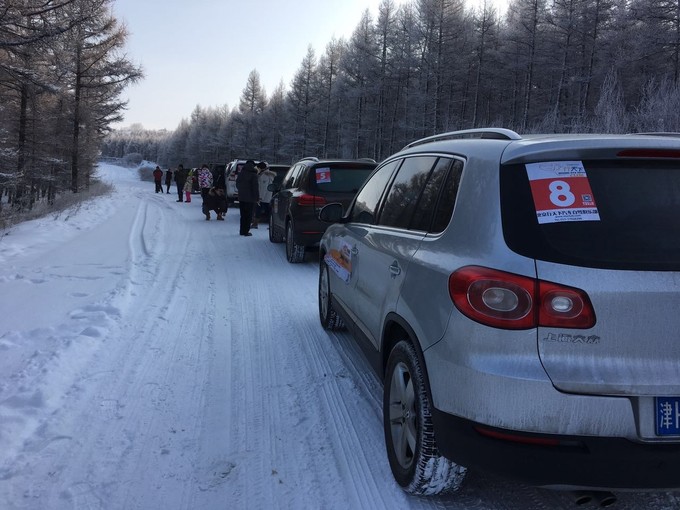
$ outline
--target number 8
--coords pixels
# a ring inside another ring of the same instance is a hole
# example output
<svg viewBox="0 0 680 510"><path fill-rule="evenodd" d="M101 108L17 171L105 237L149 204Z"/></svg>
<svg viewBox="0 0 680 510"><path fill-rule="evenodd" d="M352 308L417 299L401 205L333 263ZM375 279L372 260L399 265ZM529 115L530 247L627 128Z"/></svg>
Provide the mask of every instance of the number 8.
<svg viewBox="0 0 680 510"><path fill-rule="evenodd" d="M576 197L570 190L570 186L567 182L558 180L550 183L549 188L551 192L550 197L550 201L557 206L562 207L567 207L572 205L575 201Z"/></svg>

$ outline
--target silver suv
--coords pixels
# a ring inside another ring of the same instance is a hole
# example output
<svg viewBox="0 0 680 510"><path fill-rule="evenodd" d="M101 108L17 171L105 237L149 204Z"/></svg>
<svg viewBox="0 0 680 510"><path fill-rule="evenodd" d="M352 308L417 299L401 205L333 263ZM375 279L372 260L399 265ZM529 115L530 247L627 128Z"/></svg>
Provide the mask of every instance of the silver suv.
<svg viewBox="0 0 680 510"><path fill-rule="evenodd" d="M478 468L544 487L595 490L680 488L680 137L659 135L521 135L503 128L448 133L416 141L380 164L366 182L347 211L336 203L322 208L320 218L331 223L320 244L319 309L321 324L329 330L347 326L384 382L383 418L387 456L396 481L410 494L434 494L459 488L468 468Z"/></svg>

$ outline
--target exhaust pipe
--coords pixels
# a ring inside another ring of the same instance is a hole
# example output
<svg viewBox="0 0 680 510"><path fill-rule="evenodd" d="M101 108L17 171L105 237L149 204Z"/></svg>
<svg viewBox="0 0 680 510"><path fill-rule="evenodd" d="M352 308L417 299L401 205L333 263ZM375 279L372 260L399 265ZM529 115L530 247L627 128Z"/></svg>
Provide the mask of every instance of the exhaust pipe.
<svg viewBox="0 0 680 510"><path fill-rule="evenodd" d="M579 506L585 505L594 500L601 508L606 508L616 504L617 498L613 493L606 491L574 491L574 503Z"/></svg>
<svg viewBox="0 0 680 510"><path fill-rule="evenodd" d="M606 491L602 491L600 492L596 492L595 495L596 500L598 501L601 508L605 508L609 507L613 505L617 502L617 497L613 493Z"/></svg>
<svg viewBox="0 0 680 510"><path fill-rule="evenodd" d="M591 502L593 498L593 491L574 491L574 501L576 505L580 506L585 505Z"/></svg>

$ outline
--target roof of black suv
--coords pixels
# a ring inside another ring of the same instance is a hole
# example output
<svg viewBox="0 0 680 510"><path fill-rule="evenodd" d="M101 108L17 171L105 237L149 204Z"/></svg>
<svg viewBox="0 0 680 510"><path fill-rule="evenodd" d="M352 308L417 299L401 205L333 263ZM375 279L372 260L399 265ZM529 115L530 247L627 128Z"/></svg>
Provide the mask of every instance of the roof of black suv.
<svg viewBox="0 0 680 510"><path fill-rule="evenodd" d="M321 163L369 163L376 164L376 160L369 158L347 159L343 158L337 159L329 158L325 158L321 159L317 157L303 157L294 164L308 162L312 164Z"/></svg>

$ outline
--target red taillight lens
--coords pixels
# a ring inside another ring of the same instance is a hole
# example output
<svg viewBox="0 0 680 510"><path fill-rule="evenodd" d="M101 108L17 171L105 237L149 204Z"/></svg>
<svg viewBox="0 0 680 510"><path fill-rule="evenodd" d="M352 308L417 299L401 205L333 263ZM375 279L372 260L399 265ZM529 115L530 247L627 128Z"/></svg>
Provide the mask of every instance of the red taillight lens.
<svg viewBox="0 0 680 510"><path fill-rule="evenodd" d="M322 197L309 194L303 194L297 198L298 205L303 206L312 206L321 207L326 205L326 200Z"/></svg>
<svg viewBox="0 0 680 510"><path fill-rule="evenodd" d="M539 281L539 300L540 304L538 321L540 326L587 329L595 325L595 314L587 294L579 289L561 286L554 283Z"/></svg>
<svg viewBox="0 0 680 510"><path fill-rule="evenodd" d="M514 274L477 266L468 266L455 271L449 278L449 293L456 307L466 316L480 323L503 329L529 329L539 326L583 329L592 327L595 323L595 315L587 295L583 291Z"/></svg>
<svg viewBox="0 0 680 510"><path fill-rule="evenodd" d="M457 308L464 314L475 321L495 327L507 329L527 329L535 326L535 316L533 299L535 283L533 279L476 266L470 266L459 269L449 277L449 291L452 299Z"/></svg>

